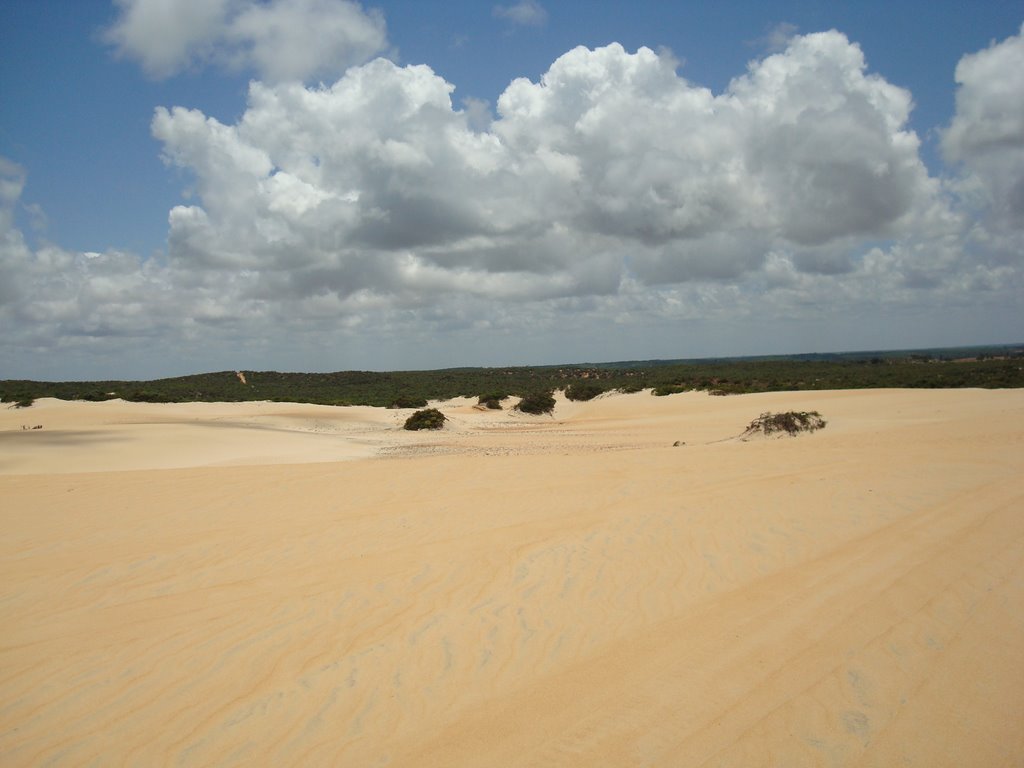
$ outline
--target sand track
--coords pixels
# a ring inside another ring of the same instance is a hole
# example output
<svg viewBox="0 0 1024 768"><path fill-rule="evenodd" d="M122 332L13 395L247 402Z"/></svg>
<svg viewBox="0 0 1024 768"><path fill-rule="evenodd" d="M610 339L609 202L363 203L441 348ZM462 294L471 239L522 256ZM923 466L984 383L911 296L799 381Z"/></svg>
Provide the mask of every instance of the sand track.
<svg viewBox="0 0 1024 768"><path fill-rule="evenodd" d="M786 393L737 397L628 395L579 404L560 402L554 418L535 420L448 402L452 428L430 436L399 431L402 412L249 404L191 407L44 403L23 413L0 409L0 749L4 765L760 766L1013 766L1024 764L1024 435L1024 392L975 391ZM799 438L712 442L738 432L763 410L821 410L829 427ZM21 432L18 420L45 425L37 433Z"/></svg>

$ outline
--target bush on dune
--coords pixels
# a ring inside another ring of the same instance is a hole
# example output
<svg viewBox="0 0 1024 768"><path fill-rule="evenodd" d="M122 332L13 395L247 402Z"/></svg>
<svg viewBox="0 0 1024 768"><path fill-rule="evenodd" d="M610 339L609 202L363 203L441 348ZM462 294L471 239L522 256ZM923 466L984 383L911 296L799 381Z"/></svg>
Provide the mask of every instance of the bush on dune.
<svg viewBox="0 0 1024 768"><path fill-rule="evenodd" d="M160 403L165 403L174 402L175 398L165 393L151 390L137 390L125 395L124 399L133 402Z"/></svg>
<svg viewBox="0 0 1024 768"><path fill-rule="evenodd" d="M659 397L682 393L690 391L691 388L684 384L670 385L667 384L656 387L652 389L652 395Z"/></svg>
<svg viewBox="0 0 1024 768"><path fill-rule="evenodd" d="M399 395L390 403L390 408L395 409L418 408L424 408L427 404L427 400L421 397L406 395Z"/></svg>
<svg viewBox="0 0 1024 768"><path fill-rule="evenodd" d="M544 391L526 395L515 408L524 413L538 415L553 412L555 405L555 401L551 391Z"/></svg>
<svg viewBox="0 0 1024 768"><path fill-rule="evenodd" d="M446 421L446 417L438 410L433 408L416 411L404 422L404 429L408 430L441 429Z"/></svg>
<svg viewBox="0 0 1024 768"><path fill-rule="evenodd" d="M501 401L507 397L507 394L500 392L494 392L480 395L478 399L478 405L482 405L489 409L496 410L502 410Z"/></svg>
<svg viewBox="0 0 1024 768"><path fill-rule="evenodd" d="M568 386L565 391L565 395L568 400L575 401L588 401L596 397L606 391L601 386L593 383L581 382L577 382Z"/></svg>
<svg viewBox="0 0 1024 768"><path fill-rule="evenodd" d="M813 432L826 426L826 422L817 411L805 412L790 411L783 413L774 414L769 412L763 413L756 419L750 423L743 434L745 436L759 434L769 435L782 432L794 436L802 432Z"/></svg>

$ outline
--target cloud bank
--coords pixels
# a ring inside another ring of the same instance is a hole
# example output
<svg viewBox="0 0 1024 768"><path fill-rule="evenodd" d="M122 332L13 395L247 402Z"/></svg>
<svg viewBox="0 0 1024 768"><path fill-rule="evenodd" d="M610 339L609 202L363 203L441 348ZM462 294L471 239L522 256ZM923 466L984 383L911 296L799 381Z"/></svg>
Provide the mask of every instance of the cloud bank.
<svg viewBox="0 0 1024 768"><path fill-rule="evenodd" d="M661 329L663 343L687 323L800 323L902 312L912 315L983 303L1012 315L1020 308L1024 177L1024 46L1020 34L962 59L956 71L957 114L942 135L943 152L959 173L947 179L931 177L919 156L920 140L907 125L912 95L868 70L861 49L837 31L791 37L784 50L754 62L719 95L681 78L671 57L643 48L631 53L616 44L594 50L579 47L558 58L538 81L514 80L500 97L490 126L452 104L452 86L426 66L399 66L384 58L352 67L331 85L308 87L290 78L311 62L262 64L254 48L245 54L263 70L292 75L251 83L246 112L230 125L185 107L157 108L151 125L166 160L191 178L193 199L170 210L167 254L145 260L123 253L83 254L48 246L32 250L12 222L25 175L11 164L4 165L0 310L9 349L97 349L110 342L146 347L156 340L184 349L200 340L212 348L329 343L330 339L412 340L392 347L397 358L441 332L492 340L497 332L532 338L599 325L608 339L625 327ZM246 9L222 2L203 36L186 35L151 56L165 68L202 54L203 41L234 31L250 42L263 30L289 27L268 17L339 4L298 0ZM156 5L126 2L125 25L134 10ZM254 10L270 16L242 24ZM382 356L380 366L403 364Z"/></svg>

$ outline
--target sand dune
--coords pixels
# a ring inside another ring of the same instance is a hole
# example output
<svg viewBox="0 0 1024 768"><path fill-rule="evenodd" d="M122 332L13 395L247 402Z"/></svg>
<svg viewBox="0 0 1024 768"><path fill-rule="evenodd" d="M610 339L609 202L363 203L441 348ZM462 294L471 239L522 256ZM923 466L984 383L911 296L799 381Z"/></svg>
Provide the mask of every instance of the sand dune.
<svg viewBox="0 0 1024 768"><path fill-rule="evenodd" d="M874 391L777 393L734 397L613 395L583 404L560 400L553 418L478 410L466 399L438 404L450 418L442 433L407 433L399 427L409 412L269 403L169 405L41 402L27 410L0 406L0 751L3 766L159 765L216 766L1020 766L1024 759L1024 391ZM738 440L745 425L764 410L820 410L828 428L799 438Z"/></svg>

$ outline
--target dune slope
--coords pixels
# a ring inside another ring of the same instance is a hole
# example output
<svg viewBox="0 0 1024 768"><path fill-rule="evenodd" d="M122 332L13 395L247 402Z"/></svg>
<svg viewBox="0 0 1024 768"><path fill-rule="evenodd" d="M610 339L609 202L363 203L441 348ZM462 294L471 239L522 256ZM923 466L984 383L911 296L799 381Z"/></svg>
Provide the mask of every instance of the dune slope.
<svg viewBox="0 0 1024 768"><path fill-rule="evenodd" d="M449 428L429 435L398 430L404 413L260 404L187 407L44 402L23 412L0 411L0 749L4 765L699 766L1013 766L1024 757L1024 391L957 390L784 393L739 397L619 395L579 404L560 400L554 418L476 411L467 400L448 403ZM813 435L743 441L734 438L761 411L820 410L829 426ZM48 431L69 439L44 444Z"/></svg>

